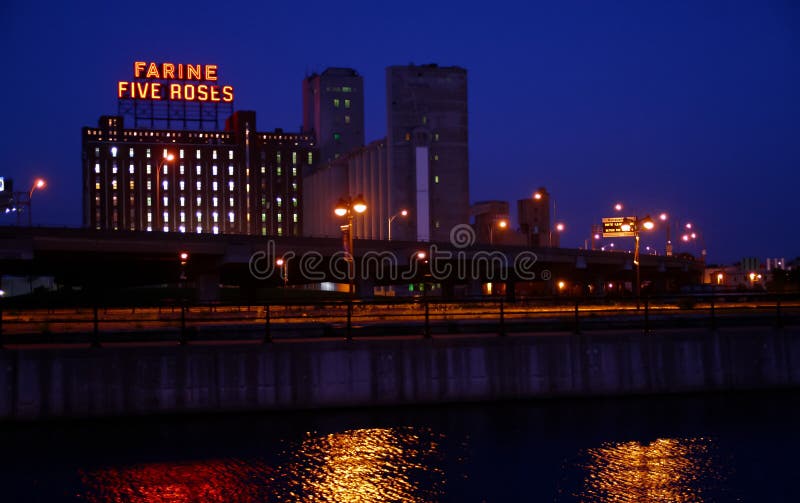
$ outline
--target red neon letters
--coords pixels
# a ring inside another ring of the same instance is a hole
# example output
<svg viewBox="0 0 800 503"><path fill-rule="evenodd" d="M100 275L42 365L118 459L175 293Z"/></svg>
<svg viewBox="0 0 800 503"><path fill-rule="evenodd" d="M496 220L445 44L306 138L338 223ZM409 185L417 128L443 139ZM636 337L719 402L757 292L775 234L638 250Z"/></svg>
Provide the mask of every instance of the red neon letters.
<svg viewBox="0 0 800 503"><path fill-rule="evenodd" d="M119 81L117 85L118 98L142 99L147 100L177 100L207 102L232 102L234 97L233 87L229 85L221 86L208 83L218 81L218 65L213 65L160 63L137 61L134 66L134 81ZM187 82L163 82L175 80L184 81L195 81L201 83Z"/></svg>

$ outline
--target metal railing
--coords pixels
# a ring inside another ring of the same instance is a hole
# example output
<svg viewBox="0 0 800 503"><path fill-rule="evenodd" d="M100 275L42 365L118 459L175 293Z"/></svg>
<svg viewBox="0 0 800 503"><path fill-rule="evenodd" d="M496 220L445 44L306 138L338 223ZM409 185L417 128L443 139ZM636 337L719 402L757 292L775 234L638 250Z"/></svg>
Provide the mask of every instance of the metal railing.
<svg viewBox="0 0 800 503"><path fill-rule="evenodd" d="M158 305L112 305L99 303L34 307L15 304L6 299L0 302L0 344L8 346L34 344L72 344L179 343L206 341L273 341L304 339L406 337L476 336L507 335L525 333L580 333L604 330L638 330L646 332L663 329L702 328L713 330L736 326L767 326L782 327L797 323L800 313L800 295L747 294L687 295L643 297L638 309L635 299L604 299L555 297L522 299L511 301L498 297L452 300L430 297L313 301L279 301L258 305L188 303L178 300Z"/></svg>

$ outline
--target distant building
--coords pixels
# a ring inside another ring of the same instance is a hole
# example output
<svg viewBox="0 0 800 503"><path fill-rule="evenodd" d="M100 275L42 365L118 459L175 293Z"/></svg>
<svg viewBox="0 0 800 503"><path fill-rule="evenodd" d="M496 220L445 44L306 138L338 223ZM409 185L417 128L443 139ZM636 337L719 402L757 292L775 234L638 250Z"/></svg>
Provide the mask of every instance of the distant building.
<svg viewBox="0 0 800 503"><path fill-rule="evenodd" d="M447 241L454 226L468 223L470 209L469 198L467 71L458 67L441 67L431 63L427 65L390 66L386 69L387 136L389 191L387 214L407 207L410 212L409 218L392 230L397 239L428 241Z"/></svg>
<svg viewBox="0 0 800 503"><path fill-rule="evenodd" d="M305 190L308 195L304 200L304 212L307 217L304 232L305 236L336 237L341 235L340 226L346 223L344 219L336 216L333 211L339 199L343 197L363 195L367 204L367 211L354 219L355 237L369 239L386 239L388 235L388 221L389 217L387 200L389 191L387 173L386 140L382 139L373 142L366 146L358 148L317 170L305 178ZM393 226L399 225L401 221L395 220Z"/></svg>
<svg viewBox="0 0 800 503"><path fill-rule="evenodd" d="M83 210L84 226L99 230L116 230L246 234L296 236L302 233L302 173L311 170L317 159L315 141L310 135L284 132L279 129L273 132L257 132L254 112L236 112L226 122L226 131L126 129L121 116L102 116L96 128L85 127L82 132Z"/></svg>
<svg viewBox="0 0 800 503"><path fill-rule="evenodd" d="M328 68L320 74L314 74L304 79L303 84L303 134L314 134L320 153L320 165L332 161L356 148L363 146L365 142L364 123L364 100L363 79L355 70L346 68Z"/></svg>
<svg viewBox="0 0 800 503"><path fill-rule="evenodd" d="M487 244L491 243L496 244L507 244L509 241L509 235L515 232L511 229L509 213L509 204L505 201L481 201L473 204L471 210L474 220L473 226L475 230L477 243Z"/></svg>
<svg viewBox="0 0 800 503"><path fill-rule="evenodd" d="M466 70L457 67L421 66L410 65L387 67L387 137L351 151L309 173L304 182L306 187L305 214L314 215L306 228L305 235L339 235L339 221L333 218L333 207L340 197L363 195L368 205L367 213L356 218L356 237L388 239L388 220L403 209L408 210L408 217L395 219L392 224L392 238L396 240L449 241L451 228L458 224L468 224L470 217L468 181L469 177L467 143L468 138Z"/></svg>
<svg viewBox="0 0 800 503"><path fill-rule="evenodd" d="M559 238L558 233L552 233L550 209L551 205L550 193L543 187L541 187L529 198L518 200L517 204L520 232L526 237L527 245L533 247L557 247L559 243Z"/></svg>

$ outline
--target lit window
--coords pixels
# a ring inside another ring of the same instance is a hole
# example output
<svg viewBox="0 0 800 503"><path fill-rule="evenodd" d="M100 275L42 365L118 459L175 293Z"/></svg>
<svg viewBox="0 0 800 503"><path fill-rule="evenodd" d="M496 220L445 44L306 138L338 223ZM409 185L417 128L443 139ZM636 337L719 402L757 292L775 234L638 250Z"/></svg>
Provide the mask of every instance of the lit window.
<svg viewBox="0 0 800 503"><path fill-rule="evenodd" d="M130 180L129 185L129 189L132 190L134 189L134 180Z"/></svg>
<svg viewBox="0 0 800 503"><path fill-rule="evenodd" d="M201 174L201 167L202 166L198 165L196 167L196 175L200 176Z"/></svg>
<svg viewBox="0 0 800 503"><path fill-rule="evenodd" d="M202 219L202 213L199 211L197 211L196 214L196 219L199 223Z"/></svg>
<svg viewBox="0 0 800 503"><path fill-rule="evenodd" d="M282 205L282 198L280 197L276 197L276 205L279 207L283 206Z"/></svg>
<svg viewBox="0 0 800 503"><path fill-rule="evenodd" d="M164 222L168 222L169 217L169 213L166 211L164 211L163 214L163 220Z"/></svg>
<svg viewBox="0 0 800 503"><path fill-rule="evenodd" d="M232 211L228 213L229 221L229 222L233 223L234 221L234 211L233 213Z"/></svg>
<svg viewBox="0 0 800 503"><path fill-rule="evenodd" d="M185 173L185 166L181 164L179 167L179 173L180 175L184 175Z"/></svg>
<svg viewBox="0 0 800 503"><path fill-rule="evenodd" d="M213 176L217 176L218 172L218 168L217 165L212 165L212 174Z"/></svg>
<svg viewBox="0 0 800 503"><path fill-rule="evenodd" d="M162 157L165 158L167 158L169 154L168 151L168 149L164 148L163 151Z"/></svg>
<svg viewBox="0 0 800 503"><path fill-rule="evenodd" d="M213 213L212 211L212 217L214 223L218 222L218 212L214 211Z"/></svg>
<svg viewBox="0 0 800 503"><path fill-rule="evenodd" d="M148 196L146 201L146 205L149 207L152 206L152 197L150 196Z"/></svg>
<svg viewBox="0 0 800 503"><path fill-rule="evenodd" d="M279 213L277 215L277 222L282 222L282 215L283 214Z"/></svg>
<svg viewBox="0 0 800 503"><path fill-rule="evenodd" d="M233 165L229 165L228 170L229 176L233 176L233 173L234 169Z"/></svg>
<svg viewBox="0 0 800 503"><path fill-rule="evenodd" d="M434 133L434 141L439 141L439 133L437 132L438 133Z"/></svg>
<svg viewBox="0 0 800 503"><path fill-rule="evenodd" d="M115 162L112 166L112 172L113 174L117 174L118 170L116 163Z"/></svg>
<svg viewBox="0 0 800 503"><path fill-rule="evenodd" d="M297 164L297 152L292 152L292 164Z"/></svg>
<svg viewBox="0 0 800 503"><path fill-rule="evenodd" d="M309 165L313 163L313 154L312 152L308 152L308 163Z"/></svg>
<svg viewBox="0 0 800 503"><path fill-rule="evenodd" d="M234 189L234 183L233 181L229 181L228 185L229 189L229 191L233 191Z"/></svg>
<svg viewBox="0 0 800 503"><path fill-rule="evenodd" d="M149 175L151 174L151 166L152 165L148 164L146 166L146 174Z"/></svg>
<svg viewBox="0 0 800 503"><path fill-rule="evenodd" d="M184 159L184 151L185 150L181 149L179 151L179 157L180 159Z"/></svg>
<svg viewBox="0 0 800 503"><path fill-rule="evenodd" d="M164 206L168 206L169 202L168 204L169 198L166 196L164 196L163 199L163 204Z"/></svg>
<svg viewBox="0 0 800 503"><path fill-rule="evenodd" d="M266 169L265 166L261 166L261 174L265 174L266 173Z"/></svg>
<svg viewBox="0 0 800 503"><path fill-rule="evenodd" d="M147 180L146 183L146 187L148 191L151 190L152 190L152 184L151 180Z"/></svg>
<svg viewBox="0 0 800 503"><path fill-rule="evenodd" d="M297 176L297 169L298 168L294 167L292 169L292 176Z"/></svg>
<svg viewBox="0 0 800 503"><path fill-rule="evenodd" d="M335 108L339 108L340 104L340 100L337 98L338 99L333 99L333 103Z"/></svg>
<svg viewBox="0 0 800 503"><path fill-rule="evenodd" d="M434 177L434 183L437 184L439 183L439 177L440 176L436 175Z"/></svg>
<svg viewBox="0 0 800 503"><path fill-rule="evenodd" d="M345 108L348 109L351 107L351 101L350 99L346 99L344 100Z"/></svg>
<svg viewBox="0 0 800 503"><path fill-rule="evenodd" d="M297 213L293 213L293 222L296 223L298 222L298 215Z"/></svg>
<svg viewBox="0 0 800 503"><path fill-rule="evenodd" d="M228 154L229 158L229 160L233 160L234 156L234 154L233 150L229 150Z"/></svg>
<svg viewBox="0 0 800 503"><path fill-rule="evenodd" d="M297 191L298 185L295 181L293 184L292 182L292 189L295 191Z"/></svg>
<svg viewBox="0 0 800 503"><path fill-rule="evenodd" d="M196 150L196 159L201 159L201 152L200 150Z"/></svg>
<svg viewBox="0 0 800 503"><path fill-rule="evenodd" d="M94 170L95 172L95 173L99 174L100 172L100 164L96 162Z"/></svg>
<svg viewBox="0 0 800 503"><path fill-rule="evenodd" d="M130 174L134 174L134 166L135 165L131 164L129 166L129 172Z"/></svg>
<svg viewBox="0 0 800 503"><path fill-rule="evenodd" d="M427 116L422 116L422 124L427 124Z"/></svg>
<svg viewBox="0 0 800 503"><path fill-rule="evenodd" d="M117 147L111 147L111 151L112 157L116 157L117 153Z"/></svg>
<svg viewBox="0 0 800 503"><path fill-rule="evenodd" d="M162 183L162 189L166 191L167 189L168 191L168 185L169 185L167 180L163 180Z"/></svg>
<svg viewBox="0 0 800 503"><path fill-rule="evenodd" d="M181 207L184 207L185 205L185 197L181 196L179 199L179 203Z"/></svg>
<svg viewBox="0 0 800 503"><path fill-rule="evenodd" d="M339 142L341 139L341 134L337 132L333 134L333 140Z"/></svg>
<svg viewBox="0 0 800 503"><path fill-rule="evenodd" d="M216 192L217 190L218 192L218 183L217 181L213 181L212 184L212 190Z"/></svg>
<svg viewBox="0 0 800 503"><path fill-rule="evenodd" d="M249 193L250 191L250 185L248 182L246 185L246 192Z"/></svg>
<svg viewBox="0 0 800 503"><path fill-rule="evenodd" d="M151 212L147 212L147 222L150 223L152 222L152 214Z"/></svg>
<svg viewBox="0 0 800 503"><path fill-rule="evenodd" d="M212 200L212 205L215 207L219 206L218 205L218 199L217 197L213 197Z"/></svg>
<svg viewBox="0 0 800 503"><path fill-rule="evenodd" d="M279 226L277 229L277 233L279 237L280 236L283 234L283 230L282 227Z"/></svg>
<svg viewBox="0 0 800 503"><path fill-rule="evenodd" d="M112 189L115 190L117 189L117 181L118 180L114 179L112 181Z"/></svg>
<svg viewBox="0 0 800 503"><path fill-rule="evenodd" d="M276 154L276 161L279 165L281 162L281 154L282 153L278 152Z"/></svg>
<svg viewBox="0 0 800 503"><path fill-rule="evenodd" d="M196 228L196 232L199 234L200 233L202 233L202 226L200 225L199 224Z"/></svg>
<svg viewBox="0 0 800 503"><path fill-rule="evenodd" d="M134 157L134 150L131 146L129 149L129 157Z"/></svg>
<svg viewBox="0 0 800 503"><path fill-rule="evenodd" d="M185 182L184 180L180 180L179 183L179 188L181 191L185 190Z"/></svg>
<svg viewBox="0 0 800 503"><path fill-rule="evenodd" d="M163 232L169 232L169 227L166 225L164 225L163 230Z"/></svg>
<svg viewBox="0 0 800 503"><path fill-rule="evenodd" d="M185 233L186 227L185 229L185 225L181 225L180 227L179 225L179 232L184 233Z"/></svg>
<svg viewBox="0 0 800 503"><path fill-rule="evenodd" d="M202 184L200 180L196 181L196 190L200 191L202 187Z"/></svg>
<svg viewBox="0 0 800 503"><path fill-rule="evenodd" d="M96 190L100 190L100 182L96 182L95 187Z"/></svg>
<svg viewBox="0 0 800 503"><path fill-rule="evenodd" d="M343 86L342 88L342 92L352 92L352 88L347 86Z"/></svg>
<svg viewBox="0 0 800 503"><path fill-rule="evenodd" d="M180 222L184 223L185 221L185 212L180 212Z"/></svg>
<svg viewBox="0 0 800 503"><path fill-rule="evenodd" d="M151 158L151 150L152 149L148 148L146 150L146 158Z"/></svg>
<svg viewBox="0 0 800 503"><path fill-rule="evenodd" d="M202 202L202 198L197 196L196 201L197 206L200 206Z"/></svg>
<svg viewBox="0 0 800 503"><path fill-rule="evenodd" d="M218 158L217 155L217 150L213 150L212 153L212 159L216 160Z"/></svg>
<svg viewBox="0 0 800 503"><path fill-rule="evenodd" d="M100 151L99 147L95 147L95 157L99 157L100 153Z"/></svg>
<svg viewBox="0 0 800 503"><path fill-rule="evenodd" d="M277 176L281 176L282 174L282 169L280 166L276 168L276 174Z"/></svg>
<svg viewBox="0 0 800 503"><path fill-rule="evenodd" d="M295 197L292 198L292 203L293 207L297 207L298 205L298 199Z"/></svg>
<svg viewBox="0 0 800 503"><path fill-rule="evenodd" d="M344 116L345 124L350 124L351 120L349 115L346 115Z"/></svg>
<svg viewBox="0 0 800 503"><path fill-rule="evenodd" d="M434 154L433 159L434 161L438 161L439 160L439 156L438 154Z"/></svg>
<svg viewBox="0 0 800 503"><path fill-rule="evenodd" d="M440 227L440 223L437 219L434 223L434 227L437 229L441 228Z"/></svg>
<svg viewBox="0 0 800 503"><path fill-rule="evenodd" d="M262 222L266 222L266 214L267 213L263 212L261 214L261 220Z"/></svg>
<svg viewBox="0 0 800 503"><path fill-rule="evenodd" d="M212 227L212 230L213 234L217 234L219 233L219 229L216 225Z"/></svg>
<svg viewBox="0 0 800 503"><path fill-rule="evenodd" d="M229 206L232 207L234 206L234 199L235 198L231 197L229 199Z"/></svg>

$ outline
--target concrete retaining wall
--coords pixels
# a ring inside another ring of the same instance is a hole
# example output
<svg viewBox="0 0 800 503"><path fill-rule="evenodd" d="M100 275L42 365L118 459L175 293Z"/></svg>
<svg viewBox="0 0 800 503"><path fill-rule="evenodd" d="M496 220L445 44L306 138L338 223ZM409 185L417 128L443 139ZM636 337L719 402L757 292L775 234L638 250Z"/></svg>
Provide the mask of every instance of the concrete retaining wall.
<svg viewBox="0 0 800 503"><path fill-rule="evenodd" d="M55 417L76 417L201 411L273 409L487 400L522 397L656 393L785 387L800 385L800 330L737 329L716 333L699 330L661 332L644 336L641 332L538 335L527 336L353 341L281 342L270 345L207 345L51 350L4 350L0 352L0 419L22 420Z"/></svg>

